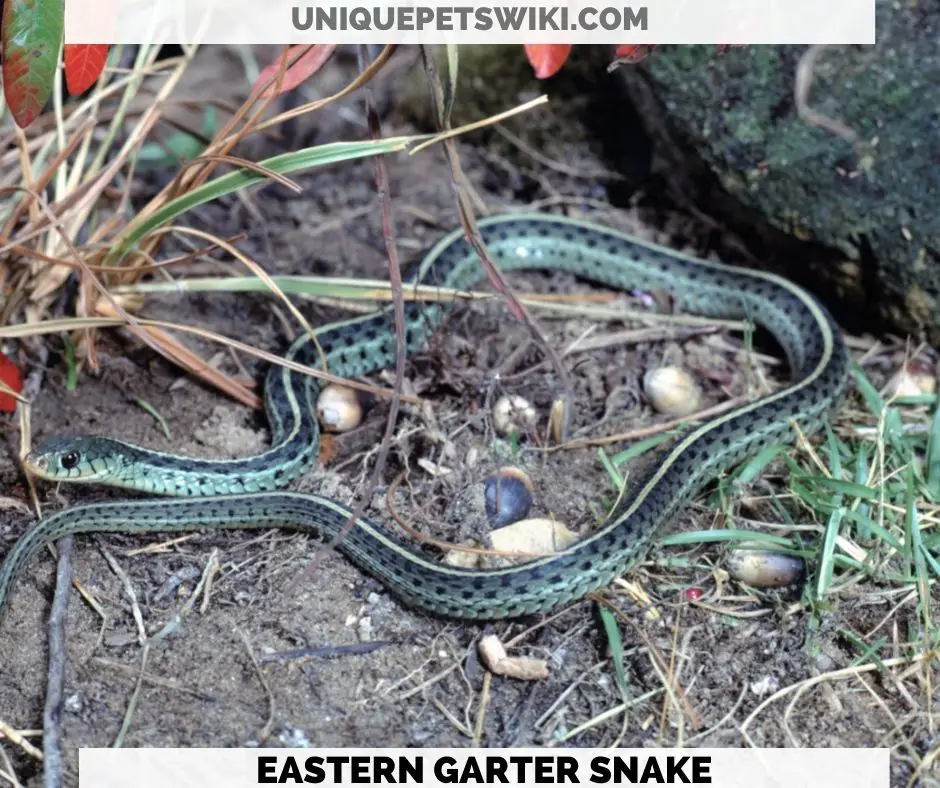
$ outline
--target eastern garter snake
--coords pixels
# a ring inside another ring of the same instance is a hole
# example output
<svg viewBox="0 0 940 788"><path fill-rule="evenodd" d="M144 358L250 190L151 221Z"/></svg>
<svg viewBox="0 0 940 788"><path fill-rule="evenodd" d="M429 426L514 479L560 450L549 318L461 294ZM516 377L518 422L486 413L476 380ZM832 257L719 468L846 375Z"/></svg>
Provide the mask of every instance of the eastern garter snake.
<svg viewBox="0 0 940 788"><path fill-rule="evenodd" d="M849 358L840 333L826 311L808 293L776 275L696 259L601 227L549 215L513 215L482 220L479 228L492 255L504 270L535 268L564 270L591 281L626 290L668 288L686 311L712 317L752 319L772 332L788 358L793 382L780 390L692 429L666 453L660 464L634 483L603 525L564 552L505 568L482 570L454 568L424 555L362 517L339 544L340 550L406 602L436 614L463 619L494 619L544 611L577 599L614 579L641 557L654 534L684 503L722 470L773 441L788 437L791 419L808 432L820 427L836 404L847 380ZM258 456L228 461L192 459L150 451L101 437L54 438L28 457L27 465L44 478L96 482L191 498L90 504L70 508L43 519L15 544L0 569L0 610L19 570L42 544L69 534L93 532L175 532L209 528L308 528L332 538L352 514L347 506L317 495L274 491L304 472L316 459L320 435L313 406L319 386L313 378L276 365L268 372L265 395L273 448ZM320 328L317 336L333 373L357 377L393 363L396 342L390 311ZM481 277L481 267L461 230L442 238L423 258L414 281L466 290ZM446 304L433 302L406 305L408 351L423 343L442 318ZM305 334L291 345L288 356L307 365L318 361L314 345Z"/></svg>

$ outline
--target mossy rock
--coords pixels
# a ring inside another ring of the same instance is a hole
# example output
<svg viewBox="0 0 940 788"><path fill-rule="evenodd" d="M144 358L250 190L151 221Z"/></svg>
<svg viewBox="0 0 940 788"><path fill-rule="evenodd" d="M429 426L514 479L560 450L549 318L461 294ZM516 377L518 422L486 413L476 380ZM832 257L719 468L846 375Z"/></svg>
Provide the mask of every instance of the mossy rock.
<svg viewBox="0 0 940 788"><path fill-rule="evenodd" d="M644 121L658 142L688 152L670 158L687 170L696 157L715 175L727 199L785 234L839 251L843 262L815 272L818 279L833 281L838 292L896 330L925 333L933 342L940 341L940 33L940 3L899 4L877 0L878 40L876 47L835 47L814 51L813 80L805 105L816 115L814 123L799 114L795 99L796 71L809 62L806 47L751 46L717 54L714 47L669 47L656 50L638 69L619 71L634 101L642 104Z"/></svg>

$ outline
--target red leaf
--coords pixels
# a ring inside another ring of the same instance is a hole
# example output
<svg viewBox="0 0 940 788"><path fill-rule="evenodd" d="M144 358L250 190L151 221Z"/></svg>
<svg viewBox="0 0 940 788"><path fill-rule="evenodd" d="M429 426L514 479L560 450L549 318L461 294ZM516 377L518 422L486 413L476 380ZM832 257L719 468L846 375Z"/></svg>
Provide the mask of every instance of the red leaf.
<svg viewBox="0 0 940 788"><path fill-rule="evenodd" d="M554 75L562 68L570 53L573 45L557 44L543 44L539 45L524 45L525 50L528 60L534 71L537 79L546 79Z"/></svg>
<svg viewBox="0 0 940 788"><path fill-rule="evenodd" d="M8 387L18 393L22 391L22 378L18 368L14 364L6 355L0 352L0 380ZM11 395L5 391L0 390L0 411L9 412L14 412L18 401Z"/></svg>
<svg viewBox="0 0 940 788"><path fill-rule="evenodd" d="M70 95L75 96L85 92L95 83L102 72L106 63L110 45L91 45L75 44L64 46L64 67L66 83Z"/></svg>
<svg viewBox="0 0 940 788"><path fill-rule="evenodd" d="M656 45L619 45L615 51L615 58L619 63L626 64L634 64L639 62L646 58Z"/></svg>
<svg viewBox="0 0 940 788"><path fill-rule="evenodd" d="M290 47L287 57L287 68L282 79L277 96L297 87L318 71L331 57L337 45L318 44L312 45L303 44ZM277 87L277 76L282 64L282 59L280 56L276 61L263 69L252 88L253 93L263 85L268 85L261 96L266 98L270 97Z"/></svg>

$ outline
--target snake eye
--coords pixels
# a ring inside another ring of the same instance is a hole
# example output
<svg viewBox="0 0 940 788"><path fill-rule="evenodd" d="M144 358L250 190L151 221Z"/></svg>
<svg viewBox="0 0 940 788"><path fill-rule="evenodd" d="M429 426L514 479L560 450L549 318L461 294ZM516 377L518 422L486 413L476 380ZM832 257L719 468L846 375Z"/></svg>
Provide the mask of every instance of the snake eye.
<svg viewBox="0 0 940 788"><path fill-rule="evenodd" d="M65 470L70 470L75 468L79 464L80 458L79 454L76 452L69 452L61 456L60 463Z"/></svg>

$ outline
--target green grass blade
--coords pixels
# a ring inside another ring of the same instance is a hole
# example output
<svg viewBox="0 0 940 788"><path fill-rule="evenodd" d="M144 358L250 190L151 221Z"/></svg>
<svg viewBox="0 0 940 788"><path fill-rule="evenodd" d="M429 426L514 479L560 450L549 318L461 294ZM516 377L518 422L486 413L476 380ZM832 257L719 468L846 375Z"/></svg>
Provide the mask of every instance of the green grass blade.
<svg viewBox="0 0 940 788"><path fill-rule="evenodd" d="M842 521L846 511L846 507L840 507L831 513L826 528L819 559L816 590L816 599L820 602L826 598L828 590L831 585L834 571L834 558L836 542Z"/></svg>
<svg viewBox="0 0 940 788"><path fill-rule="evenodd" d="M153 213L130 223L105 261L105 265L115 265L147 234L193 208L246 187L268 180L266 176L254 170L242 169L218 177L172 200ZM262 166L279 174L284 174L372 156L402 151L412 142L428 139L430 135L394 137L377 140L330 143L280 155L258 162Z"/></svg>
<svg viewBox="0 0 940 788"><path fill-rule="evenodd" d="M861 442L858 446L858 452L856 456L855 476L854 480L856 484L862 485L866 484L870 474L869 451L869 443ZM871 533L867 526L859 522L858 535L861 540L866 541L871 540ZM857 512L862 516L867 518L870 511L870 507L868 503L860 502L857 508Z"/></svg>
<svg viewBox="0 0 940 788"><path fill-rule="evenodd" d="M851 371L855 378L858 389L870 411L876 416L880 416L885 406L885 402L863 370L857 363L853 363Z"/></svg>
<svg viewBox="0 0 940 788"><path fill-rule="evenodd" d="M444 89L444 99L443 106L444 116L447 120L450 118L456 97L459 64L458 45L449 42L446 46L446 50L448 65L448 79Z"/></svg>
<svg viewBox="0 0 940 788"><path fill-rule="evenodd" d="M624 663L623 644L619 626L616 617L612 611L602 604L598 607L605 634L607 638L618 684L624 699L628 700L630 696Z"/></svg>
<svg viewBox="0 0 940 788"><path fill-rule="evenodd" d="M866 485L840 479L820 476L807 476L804 480L834 493L864 500L879 500L880 494L878 490Z"/></svg>
<svg viewBox="0 0 940 788"><path fill-rule="evenodd" d="M777 458L787 447L781 444L774 444L765 448L741 465L738 471L735 475L735 481L740 484L745 485L749 484L755 480L773 460Z"/></svg>
<svg viewBox="0 0 940 788"><path fill-rule="evenodd" d="M926 483L928 490L935 501L940 490L940 404L935 408L930 427L925 461Z"/></svg>
<svg viewBox="0 0 940 788"><path fill-rule="evenodd" d="M73 393L77 387L77 363L75 347L70 335L63 335L64 349L64 357L66 368L66 390Z"/></svg>
<svg viewBox="0 0 940 788"><path fill-rule="evenodd" d="M162 432L168 441L172 441L172 434L166 421L157 409L149 402L140 398L133 398L132 402L149 414L153 417L160 427Z"/></svg>
<svg viewBox="0 0 940 788"><path fill-rule="evenodd" d="M919 599L918 606L921 616L925 633L931 630L931 608L930 585L925 557L926 551L921 536L919 517L916 505L914 475L910 470L907 474L907 489L905 527L905 542L911 546L909 554L912 564L911 573L914 577Z"/></svg>
<svg viewBox="0 0 940 788"><path fill-rule="evenodd" d="M869 531L872 538L876 538L884 542L896 551L903 552L903 546L899 540L870 517L863 515L856 511L849 509L844 514L844 518Z"/></svg>
<svg viewBox="0 0 940 788"><path fill-rule="evenodd" d="M838 440L832 430L828 422L825 426L826 430L827 443L827 447L829 455L831 474L835 479L842 479L842 474L841 449Z"/></svg>
<svg viewBox="0 0 940 788"><path fill-rule="evenodd" d="M617 467L632 459L641 456L651 449L668 440L678 433L677 429L640 440L636 442L626 449L611 458L612 463Z"/></svg>
<svg viewBox="0 0 940 788"><path fill-rule="evenodd" d="M704 531L693 531L674 534L667 536L660 540L660 544L664 546L688 546L703 543L726 542L744 542L757 544L763 547L784 548L788 550L796 550L793 541L790 539L760 532L737 529L715 529Z"/></svg>
<svg viewBox="0 0 940 788"><path fill-rule="evenodd" d="M614 463L602 447L597 447L597 453L602 465L610 477L613 485L618 492L624 488L626 482Z"/></svg>

